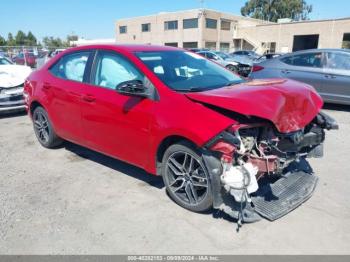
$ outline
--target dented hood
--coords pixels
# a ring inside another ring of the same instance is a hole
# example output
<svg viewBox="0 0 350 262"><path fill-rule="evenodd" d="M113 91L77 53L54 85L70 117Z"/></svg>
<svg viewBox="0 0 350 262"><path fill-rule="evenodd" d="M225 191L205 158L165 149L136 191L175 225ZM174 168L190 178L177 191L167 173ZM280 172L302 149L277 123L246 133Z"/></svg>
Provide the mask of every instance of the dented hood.
<svg viewBox="0 0 350 262"><path fill-rule="evenodd" d="M279 132L286 133L299 130L307 125L318 113L323 106L323 102L321 98L311 86L291 80L281 79L270 79L268 80L256 80L232 86L201 92L185 93L186 96L195 101L216 106L248 116L254 116L269 120L275 125Z"/></svg>
<svg viewBox="0 0 350 262"><path fill-rule="evenodd" d="M9 88L17 86L23 84L25 80L29 75L32 71L30 67L21 65L14 65L10 64L12 65L0 65L0 88Z"/></svg>

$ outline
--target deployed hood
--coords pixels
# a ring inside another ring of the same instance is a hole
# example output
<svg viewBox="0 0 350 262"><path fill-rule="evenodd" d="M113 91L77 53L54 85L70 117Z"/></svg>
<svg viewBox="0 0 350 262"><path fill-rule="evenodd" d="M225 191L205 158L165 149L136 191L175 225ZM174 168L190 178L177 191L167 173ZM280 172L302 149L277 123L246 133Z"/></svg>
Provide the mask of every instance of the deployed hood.
<svg viewBox="0 0 350 262"><path fill-rule="evenodd" d="M301 129L311 122L318 113L322 107L323 103L322 99L312 87L302 83L290 80L280 79L272 79L268 80L257 80L232 86L201 92L185 93L186 96L195 101L200 102L218 107L248 116L253 116L269 120L275 125L279 132L286 133L296 131Z"/></svg>
<svg viewBox="0 0 350 262"><path fill-rule="evenodd" d="M23 84L25 80L29 75L31 72L31 68L27 66L19 65L0 65L0 88L9 88Z"/></svg>

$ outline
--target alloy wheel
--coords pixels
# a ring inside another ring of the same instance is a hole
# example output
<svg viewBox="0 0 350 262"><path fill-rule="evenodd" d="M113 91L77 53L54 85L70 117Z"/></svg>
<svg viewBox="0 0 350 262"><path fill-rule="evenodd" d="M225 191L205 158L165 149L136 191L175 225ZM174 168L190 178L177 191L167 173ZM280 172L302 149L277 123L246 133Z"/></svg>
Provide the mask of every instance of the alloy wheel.
<svg viewBox="0 0 350 262"><path fill-rule="evenodd" d="M39 140L43 143L47 143L49 140L49 132L50 132L47 118L42 112L38 111L34 116L34 124L35 130L37 134Z"/></svg>
<svg viewBox="0 0 350 262"><path fill-rule="evenodd" d="M208 178L200 161L194 156L187 152L176 152L169 156L166 165L166 173L169 183L169 190L180 200L190 205L199 205L205 197L208 192L208 188L209 184Z"/></svg>

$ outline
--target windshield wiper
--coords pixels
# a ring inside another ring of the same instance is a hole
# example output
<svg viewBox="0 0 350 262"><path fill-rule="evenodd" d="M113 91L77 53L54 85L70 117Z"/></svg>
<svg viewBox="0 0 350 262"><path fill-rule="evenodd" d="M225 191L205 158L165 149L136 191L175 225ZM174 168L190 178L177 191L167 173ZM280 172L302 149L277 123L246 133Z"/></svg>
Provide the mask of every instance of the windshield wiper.
<svg viewBox="0 0 350 262"><path fill-rule="evenodd" d="M174 89L175 91L184 92L196 92L205 91L207 90L200 87L190 87L192 88L184 89Z"/></svg>

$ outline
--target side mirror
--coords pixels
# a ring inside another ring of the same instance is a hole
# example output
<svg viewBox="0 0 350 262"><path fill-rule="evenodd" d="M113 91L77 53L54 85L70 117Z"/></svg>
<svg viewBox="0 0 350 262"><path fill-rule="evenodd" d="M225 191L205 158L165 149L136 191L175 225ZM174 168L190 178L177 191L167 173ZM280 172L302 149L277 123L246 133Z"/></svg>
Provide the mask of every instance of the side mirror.
<svg viewBox="0 0 350 262"><path fill-rule="evenodd" d="M131 81L126 81L121 83L117 85L116 90L119 93L125 95L132 96L149 97L149 93L147 88L146 88L141 80L129 80Z"/></svg>

